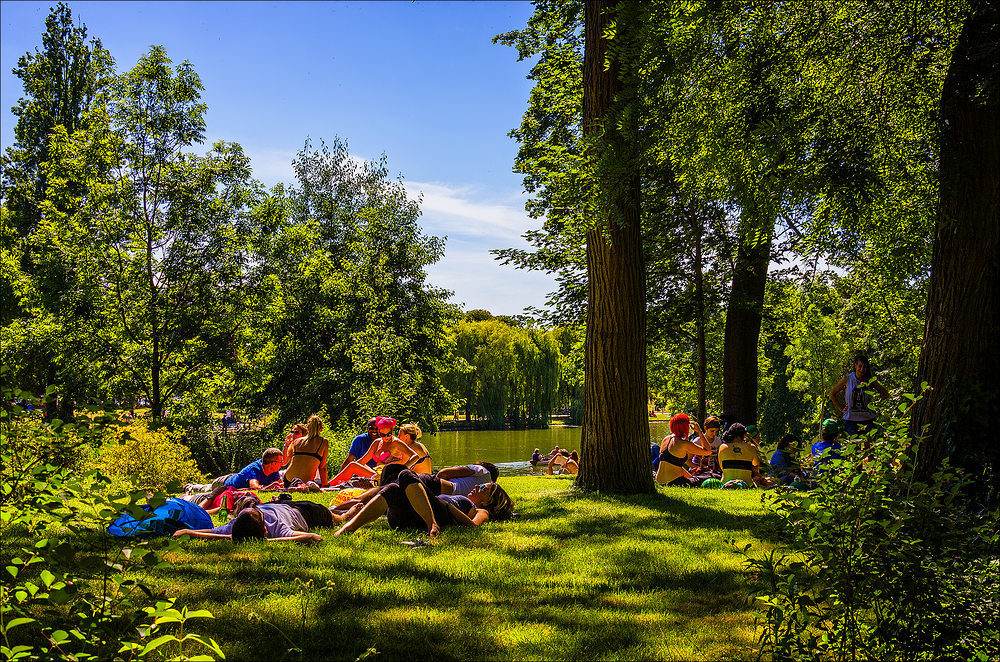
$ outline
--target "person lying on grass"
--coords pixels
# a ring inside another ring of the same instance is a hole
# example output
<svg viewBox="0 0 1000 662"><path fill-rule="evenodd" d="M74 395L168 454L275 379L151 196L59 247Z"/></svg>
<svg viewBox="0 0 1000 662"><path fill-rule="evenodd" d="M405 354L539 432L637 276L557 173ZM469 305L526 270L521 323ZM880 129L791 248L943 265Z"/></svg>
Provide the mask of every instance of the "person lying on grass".
<svg viewBox="0 0 1000 662"><path fill-rule="evenodd" d="M385 514L392 529L414 528L425 531L432 537L437 536L442 526L456 525L477 527L490 520L501 520L510 517L514 506L509 496L496 482L477 485L468 496L454 495L433 496L429 494L417 474L405 469L399 475L397 482L386 485L336 532L335 536L350 534L359 528L376 520Z"/></svg>
<svg viewBox="0 0 1000 662"><path fill-rule="evenodd" d="M499 476L499 469L491 462L477 462L470 465L447 467L440 470L435 474L437 478L450 483L452 489L443 488L443 494L467 495L478 485L490 482L496 482Z"/></svg>
<svg viewBox="0 0 1000 662"><path fill-rule="evenodd" d="M306 512L298 506L311 502L273 502L261 504L255 497L246 497L238 502L234 510L236 517L227 523L210 529L191 530L187 529L176 531L172 537L187 536L208 539L231 539L235 544L250 540L266 540L272 542L292 542L305 543L318 542L323 539L319 534L310 532L310 519L313 526L332 525L333 521L332 514L325 522L319 510L330 512L317 503Z"/></svg>
<svg viewBox="0 0 1000 662"><path fill-rule="evenodd" d="M188 483L184 488L185 494L191 494L199 492L212 492L221 487L231 487L235 489L270 490L282 487L281 478L279 470L283 463L284 453L278 448L268 448L262 454L262 458L247 465L237 473L222 475L207 484Z"/></svg>

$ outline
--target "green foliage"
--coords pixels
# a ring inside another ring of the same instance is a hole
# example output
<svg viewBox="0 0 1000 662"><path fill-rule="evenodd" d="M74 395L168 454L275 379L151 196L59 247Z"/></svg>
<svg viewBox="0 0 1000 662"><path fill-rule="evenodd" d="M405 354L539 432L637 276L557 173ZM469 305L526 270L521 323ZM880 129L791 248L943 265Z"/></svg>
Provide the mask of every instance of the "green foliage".
<svg viewBox="0 0 1000 662"><path fill-rule="evenodd" d="M314 150L308 141L294 161L299 186L286 193L277 189L268 203L276 208L273 232L260 246L260 309L266 311L257 322L255 338L246 339L251 348L247 356L257 380L246 399L258 406L274 407L277 413L272 423L277 429L325 407L331 428L352 428L373 415L391 415L399 419L417 421L424 430L435 431L439 415L454 409L452 396L440 382L450 350L447 329L459 310L446 302L448 292L428 285L425 267L439 260L443 252L443 240L423 235L418 224L419 200L410 200L401 181L389 179L386 161L357 163L344 142L338 140Z"/></svg>
<svg viewBox="0 0 1000 662"><path fill-rule="evenodd" d="M166 567L161 553L178 547L169 543L163 551L147 541L118 539L107 533L107 527L123 510L143 517L139 502L147 497L145 490L117 496L108 494L108 480L98 473L49 463L46 459L65 453L68 447L92 445L102 438L110 418L84 419L72 426L57 420L45 424L11 400L23 398L37 405L28 394L6 387L7 373L3 371L4 386L0 395L0 432L6 442L0 448L0 488L3 504L0 532L6 543L1 557L5 568L0 605L0 651L5 659L66 659L89 660L111 659L124 652L140 660L166 645L177 659L222 659L225 655L212 639L183 631L187 619L212 616L209 612L174 608L174 599L154 599L148 583L150 573ZM165 503L161 492L148 498L154 507Z"/></svg>
<svg viewBox="0 0 1000 662"><path fill-rule="evenodd" d="M106 431L102 444L88 464L88 469L92 468L111 478L123 482L129 489L142 490L164 490L169 483L201 482L202 477L188 447L181 443L182 430L171 432L164 428L150 429L148 422L139 422L126 426L116 426Z"/></svg>
<svg viewBox="0 0 1000 662"><path fill-rule="evenodd" d="M808 492L775 491L767 503L782 518L793 548L746 562L757 581L755 593L761 606L760 653L770 659L862 660L905 659L986 659L995 652L998 633L995 618L1000 587L1000 541L997 534L998 512L978 511L963 495L969 478L947 465L927 482L916 481L910 462L918 442L911 444L906 434L908 406L902 404L885 437L875 435L864 443L853 439L843 447L844 460L831 460L816 489Z"/></svg>
<svg viewBox="0 0 1000 662"><path fill-rule="evenodd" d="M558 399L561 375L559 342L554 333L534 328L511 327L498 319L480 321L460 321L455 327L455 356L468 368L452 371L448 384L454 392L465 397L467 410L471 415L485 420L489 429L545 427Z"/></svg>

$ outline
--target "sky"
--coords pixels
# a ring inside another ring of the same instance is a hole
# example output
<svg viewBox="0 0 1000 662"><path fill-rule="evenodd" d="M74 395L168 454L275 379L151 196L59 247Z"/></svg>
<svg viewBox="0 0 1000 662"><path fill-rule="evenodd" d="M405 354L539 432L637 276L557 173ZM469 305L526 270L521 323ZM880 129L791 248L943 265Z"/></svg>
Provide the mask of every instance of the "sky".
<svg viewBox="0 0 1000 662"><path fill-rule="evenodd" d="M520 175L511 171L518 144L506 134L519 124L533 83L526 78L532 63L518 62L514 49L491 43L494 35L524 27L534 7L528 2L68 2L75 21L85 23L89 37L98 37L115 59L119 73L130 69L152 45L162 45L175 64L189 60L205 86L202 99L208 106L205 150L216 139L240 143L252 160L254 177L266 185L295 182L290 162L306 141L343 139L354 156L373 161L385 153L392 176L401 175L411 196L423 195L421 225L425 234L447 237L444 259L427 268L429 284L455 292L451 300L467 310L481 308L497 314L518 315L528 306L541 307L556 284L552 276L500 266L489 253L491 249L526 246L521 233L540 224L526 216ZM21 55L40 46L45 19L55 2L0 2L0 147L12 144L15 119L10 110L24 93L20 81L10 72Z"/></svg>

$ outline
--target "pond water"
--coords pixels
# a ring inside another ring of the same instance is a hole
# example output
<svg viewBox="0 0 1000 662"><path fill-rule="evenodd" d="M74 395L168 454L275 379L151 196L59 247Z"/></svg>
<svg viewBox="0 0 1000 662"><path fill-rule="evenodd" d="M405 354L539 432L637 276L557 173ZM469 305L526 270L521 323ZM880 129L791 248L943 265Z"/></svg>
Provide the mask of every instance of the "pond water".
<svg viewBox="0 0 1000 662"><path fill-rule="evenodd" d="M427 447L433 459L434 468L467 464L479 461L492 462L500 468L502 475L526 475L546 473L546 466L533 469L530 463L531 454L536 446L544 455L556 445L571 450L580 450L581 427L554 425L547 429L532 430L478 431L443 431L434 435L426 434L420 439ZM650 420L650 441L658 443L668 431L668 420Z"/></svg>

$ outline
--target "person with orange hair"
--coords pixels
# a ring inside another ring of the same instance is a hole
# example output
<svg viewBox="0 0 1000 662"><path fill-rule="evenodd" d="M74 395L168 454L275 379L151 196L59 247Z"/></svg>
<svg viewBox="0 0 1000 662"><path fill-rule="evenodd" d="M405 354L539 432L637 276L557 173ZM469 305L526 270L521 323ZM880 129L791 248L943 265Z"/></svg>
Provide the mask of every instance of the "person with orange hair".
<svg viewBox="0 0 1000 662"><path fill-rule="evenodd" d="M662 440L660 447L660 459L655 478L657 483L662 485L688 487L692 487L691 475L685 466L689 455L703 456L712 454L711 443L705 437L697 421L691 421L687 414L679 413L672 417L669 424L671 433ZM688 440L689 428L698 434L699 440L698 444Z"/></svg>

